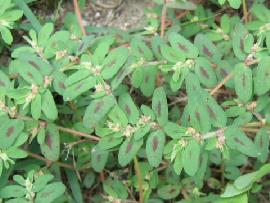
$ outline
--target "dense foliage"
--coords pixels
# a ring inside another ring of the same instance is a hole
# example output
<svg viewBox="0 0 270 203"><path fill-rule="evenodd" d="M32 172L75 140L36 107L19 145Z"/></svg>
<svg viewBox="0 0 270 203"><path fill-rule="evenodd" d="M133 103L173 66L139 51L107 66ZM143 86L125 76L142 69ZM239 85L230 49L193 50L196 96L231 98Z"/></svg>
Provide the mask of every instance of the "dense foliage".
<svg viewBox="0 0 270 203"><path fill-rule="evenodd" d="M75 13L68 12L65 17L63 27L55 29L53 20L40 23L28 7L32 1L8 0L0 0L1 53L8 56L8 63L1 62L0 79L0 201L12 203L37 202L135 202L210 202L227 203L260 202L259 195L269 199L269 180L265 179L270 170L269 158L270 88L270 11L267 7L267 1L257 0L249 4L243 0L213 0L197 4L185 0L171 1L155 0L156 6L145 10L145 28L125 31L112 28L85 27L88 34L84 36ZM80 1L81 10L83 10L85 1ZM22 39L18 33L25 33ZM25 16L27 20L18 21Z"/></svg>

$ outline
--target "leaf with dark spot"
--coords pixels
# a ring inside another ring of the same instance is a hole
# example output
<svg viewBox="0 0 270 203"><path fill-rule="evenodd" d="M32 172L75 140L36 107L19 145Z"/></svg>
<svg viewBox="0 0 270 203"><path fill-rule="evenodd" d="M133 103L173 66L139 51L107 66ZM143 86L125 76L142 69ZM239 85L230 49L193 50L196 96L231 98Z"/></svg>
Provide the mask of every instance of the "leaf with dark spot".
<svg viewBox="0 0 270 203"><path fill-rule="evenodd" d="M166 94L163 88L164 87L158 87L154 92L152 102L152 108L155 113L156 114L158 123L162 126L163 126L167 123L168 119L168 108Z"/></svg>
<svg viewBox="0 0 270 203"><path fill-rule="evenodd" d="M91 153L91 166L94 170L96 172L101 172L104 168L108 159L108 154L110 154L106 151L101 149L97 146L96 146L92 148Z"/></svg>
<svg viewBox="0 0 270 203"><path fill-rule="evenodd" d="M40 71L40 66L39 68L38 64L31 60L29 60L28 63L33 66L36 70Z"/></svg>
<svg viewBox="0 0 270 203"><path fill-rule="evenodd" d="M194 140L190 140L188 144L185 148L182 153L182 156L183 166L186 173L191 176L194 176L197 171L199 168L200 147L200 145Z"/></svg>
<svg viewBox="0 0 270 203"><path fill-rule="evenodd" d="M253 84L252 73L251 69L245 66L245 65L241 63L237 65L236 65L234 69L235 73L234 79L235 89L236 93L239 98L243 103L247 103L251 98L253 93Z"/></svg>
<svg viewBox="0 0 270 203"><path fill-rule="evenodd" d="M174 185L165 185L158 188L158 192L157 192L159 197L165 200L168 200L176 198L180 193L181 188L180 184L176 185L176 184Z"/></svg>
<svg viewBox="0 0 270 203"><path fill-rule="evenodd" d="M116 102L114 96L110 95L111 96L104 96L104 97L93 100L91 102L87 108L86 109L83 119L83 123L86 128L91 129L95 127L109 112L115 104Z"/></svg>
<svg viewBox="0 0 270 203"><path fill-rule="evenodd" d="M120 95L119 100L118 102L120 107L124 112L126 116L128 119L129 123L130 123L134 124L138 122L139 116L139 112L137 107L133 100L133 99L128 93L124 93Z"/></svg>
<svg viewBox="0 0 270 203"><path fill-rule="evenodd" d="M160 130L157 131L153 132L149 135L149 136L146 143L146 152L147 158L151 166L156 167L158 167L162 160L162 158L165 142L165 137L164 133Z"/></svg>
<svg viewBox="0 0 270 203"><path fill-rule="evenodd" d="M49 123L46 128L46 133L45 142L42 144L40 146L42 154L48 159L52 161L57 161L59 157L60 153L60 141L59 132L55 124L51 123Z"/></svg>
<svg viewBox="0 0 270 203"><path fill-rule="evenodd" d="M24 122L21 120L14 119L12 120L5 120L2 124L1 128L0 129L0 138L1 140L0 145L0 149L7 149L12 146L23 130L24 128Z"/></svg>
<svg viewBox="0 0 270 203"><path fill-rule="evenodd" d="M248 156L253 157L257 157L258 155L258 150L256 146L251 139L246 136L244 132L242 132L239 128L231 127L230 127L225 130L225 132L226 144L232 149L234 149Z"/></svg>
<svg viewBox="0 0 270 203"><path fill-rule="evenodd" d="M255 140L255 144L257 148L258 152L258 159L263 163L265 163L267 160L269 156L269 133L270 135L269 129L265 128L261 128L256 135Z"/></svg>
<svg viewBox="0 0 270 203"><path fill-rule="evenodd" d="M266 93L270 90L270 65L269 67L270 56L266 56L261 58L259 63L256 69L255 70L254 87L256 94L261 95L265 94Z"/></svg>
<svg viewBox="0 0 270 203"><path fill-rule="evenodd" d="M118 156L118 160L120 165L123 167L130 163L136 155L137 153L141 147L143 143L143 139L136 141L135 140L131 138L127 138L122 144L119 149Z"/></svg>

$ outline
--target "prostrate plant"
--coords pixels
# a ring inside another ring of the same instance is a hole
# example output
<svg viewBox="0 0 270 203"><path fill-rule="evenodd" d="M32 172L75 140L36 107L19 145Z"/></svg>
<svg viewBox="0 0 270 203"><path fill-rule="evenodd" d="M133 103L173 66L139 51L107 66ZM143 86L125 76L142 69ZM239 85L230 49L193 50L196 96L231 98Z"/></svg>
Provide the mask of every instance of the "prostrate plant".
<svg viewBox="0 0 270 203"><path fill-rule="evenodd" d="M54 25L48 21L38 32L30 28L27 36L23 37L27 44L21 44L13 48L8 68L0 71L1 122L0 165L0 197L9 202L83 202L83 193L89 188L93 202L115 202L124 200L137 199L136 191L141 202L161 202L173 199L180 202L247 202L248 197L253 201L255 193L264 192L265 182L258 183L262 177L270 172L269 156L270 52L270 11L261 3L255 2L250 9L253 19L246 24L237 16L230 16L226 14L213 14L211 10L186 1L176 1L163 5L164 1L155 1L168 11L168 17L171 21L163 38L156 33L161 8L146 10L148 27L141 31L126 32L115 29L103 28L96 31L89 29L89 35L83 37L74 14L68 13L65 19L65 28L54 32ZM184 22L178 20L173 9L189 9ZM17 185L8 181L13 174ZM65 191L65 186L58 181L63 182L72 193ZM48 184L52 179L59 182ZM233 8L239 7L229 1ZM14 174L24 174L26 181L22 176ZM134 161L134 170L130 167ZM37 162L32 157L42 161Z"/></svg>

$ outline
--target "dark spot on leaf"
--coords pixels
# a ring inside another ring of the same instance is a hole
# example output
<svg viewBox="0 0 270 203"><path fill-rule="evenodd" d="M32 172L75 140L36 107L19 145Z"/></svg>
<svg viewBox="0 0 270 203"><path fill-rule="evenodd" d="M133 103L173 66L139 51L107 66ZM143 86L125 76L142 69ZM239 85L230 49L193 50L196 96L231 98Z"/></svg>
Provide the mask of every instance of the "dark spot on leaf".
<svg viewBox="0 0 270 203"><path fill-rule="evenodd" d="M62 89L66 89L66 87L64 83L63 82L59 82L59 87Z"/></svg>
<svg viewBox="0 0 270 203"><path fill-rule="evenodd" d="M126 104L125 106L125 110L128 115L130 116L131 115L131 111L130 107Z"/></svg>
<svg viewBox="0 0 270 203"><path fill-rule="evenodd" d="M79 90L83 85L84 83L83 82L79 84L75 89L75 90Z"/></svg>
<svg viewBox="0 0 270 203"><path fill-rule="evenodd" d="M152 148L154 152L157 150L158 144L158 139L155 135L152 141Z"/></svg>
<svg viewBox="0 0 270 203"><path fill-rule="evenodd" d="M244 51L244 39L242 37L240 40L240 48L243 53Z"/></svg>
<svg viewBox="0 0 270 203"><path fill-rule="evenodd" d="M106 66L111 67L115 65L117 61L117 59L115 59L110 62L111 63L106 64Z"/></svg>
<svg viewBox="0 0 270 203"><path fill-rule="evenodd" d="M220 70L220 74L224 77L225 77L229 74L224 70L226 69L221 68Z"/></svg>
<svg viewBox="0 0 270 203"><path fill-rule="evenodd" d="M205 67L200 67L200 73L205 77L208 79L210 78L209 74L208 73L204 68Z"/></svg>
<svg viewBox="0 0 270 203"><path fill-rule="evenodd" d="M10 127L9 127L7 131L7 137L10 137L14 131L14 126Z"/></svg>
<svg viewBox="0 0 270 203"><path fill-rule="evenodd" d="M175 190L177 189L173 188L169 190L168 193L173 193L177 191Z"/></svg>
<svg viewBox="0 0 270 203"><path fill-rule="evenodd" d="M189 157L191 161L192 155L192 151L190 149L189 153Z"/></svg>
<svg viewBox="0 0 270 203"><path fill-rule="evenodd" d="M188 51L187 47L185 45L179 44L180 49L181 49L186 52Z"/></svg>
<svg viewBox="0 0 270 203"><path fill-rule="evenodd" d="M244 143L236 137L234 137L234 141L237 143L239 143L239 144L244 146Z"/></svg>
<svg viewBox="0 0 270 203"><path fill-rule="evenodd" d="M50 192L43 192L41 195L41 197L45 198L49 196L49 195L53 193L53 191L48 191Z"/></svg>
<svg viewBox="0 0 270 203"><path fill-rule="evenodd" d="M33 76L31 72L27 72L27 75L31 78L33 79Z"/></svg>
<svg viewBox="0 0 270 203"><path fill-rule="evenodd" d="M99 162L101 158L101 155L99 153L96 158L97 162Z"/></svg>
<svg viewBox="0 0 270 203"><path fill-rule="evenodd" d="M29 60L28 63L33 66L36 70L40 70L40 67L33 61Z"/></svg>
<svg viewBox="0 0 270 203"><path fill-rule="evenodd" d="M162 102L158 101L157 110L158 115L160 118L161 114L161 103Z"/></svg>
<svg viewBox="0 0 270 203"><path fill-rule="evenodd" d="M150 76L148 75L146 75L144 79L144 82L147 83L148 83Z"/></svg>
<svg viewBox="0 0 270 203"><path fill-rule="evenodd" d="M46 134L45 142L48 146L51 150L52 148L52 139L50 134Z"/></svg>
<svg viewBox="0 0 270 203"><path fill-rule="evenodd" d="M266 80L270 74L268 70L266 70L265 74L264 78L265 77Z"/></svg>
<svg viewBox="0 0 270 203"><path fill-rule="evenodd" d="M95 113L99 112L101 108L104 104L104 101L101 101L97 102L97 103L95 107L94 112Z"/></svg>
<svg viewBox="0 0 270 203"><path fill-rule="evenodd" d="M206 46L203 47L203 51L208 57L212 57L212 54Z"/></svg>
<svg viewBox="0 0 270 203"><path fill-rule="evenodd" d="M213 110L209 105L207 105L207 109L211 118L214 119L216 119L216 115Z"/></svg>
<svg viewBox="0 0 270 203"><path fill-rule="evenodd" d="M130 141L128 144L125 152L126 154L129 153L132 148L132 144L134 144Z"/></svg>
<svg viewBox="0 0 270 203"><path fill-rule="evenodd" d="M244 88L246 85L246 75L244 74L243 73L241 78L242 80L242 84Z"/></svg>
<svg viewBox="0 0 270 203"><path fill-rule="evenodd" d="M80 45L78 50L81 51L84 45L84 43L83 41Z"/></svg>
<svg viewBox="0 0 270 203"><path fill-rule="evenodd" d="M261 135L260 140L260 148L263 148L263 139Z"/></svg>
<svg viewBox="0 0 270 203"><path fill-rule="evenodd" d="M0 80L0 86L4 87L5 85L5 83L4 82Z"/></svg>
<svg viewBox="0 0 270 203"><path fill-rule="evenodd" d="M201 121L201 116L199 112L197 111L196 110L195 114L198 121Z"/></svg>
<svg viewBox="0 0 270 203"><path fill-rule="evenodd" d="M138 47L138 50L140 54L144 56L145 55L144 50L140 47Z"/></svg>

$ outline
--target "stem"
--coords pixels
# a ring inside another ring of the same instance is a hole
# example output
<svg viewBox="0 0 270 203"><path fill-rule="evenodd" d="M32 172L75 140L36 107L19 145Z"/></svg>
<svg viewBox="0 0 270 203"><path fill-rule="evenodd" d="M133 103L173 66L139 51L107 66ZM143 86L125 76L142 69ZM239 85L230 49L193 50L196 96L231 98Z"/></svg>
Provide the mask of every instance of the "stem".
<svg viewBox="0 0 270 203"><path fill-rule="evenodd" d="M41 156L37 154L26 151L29 157L31 157L42 161L46 163L50 163L52 162L56 164L61 167L71 169L71 170L75 170L75 168L71 165L63 163L58 161L54 162Z"/></svg>
<svg viewBox="0 0 270 203"><path fill-rule="evenodd" d="M61 126L57 126L58 130L63 131L61 132L66 132L76 136L89 138L91 140L95 141L99 141L100 139L100 138L96 136L90 135L89 134L78 131L68 128L63 127Z"/></svg>
<svg viewBox="0 0 270 203"><path fill-rule="evenodd" d="M233 77L233 72L230 72L216 87L209 93L212 95L213 95L225 84Z"/></svg>
<svg viewBox="0 0 270 203"><path fill-rule="evenodd" d="M81 31L84 37L85 35L86 37L86 32L84 27L83 25L82 18L79 6L78 7L78 3L77 0L73 0L74 9L77 16L77 18Z"/></svg>
<svg viewBox="0 0 270 203"><path fill-rule="evenodd" d="M165 31L166 27L166 23L167 9L166 5L167 1L165 0L164 0L164 4L162 9L161 24L161 30L160 35L163 39Z"/></svg>
<svg viewBox="0 0 270 203"><path fill-rule="evenodd" d="M246 0L242 0L243 9L244 21L246 24L248 21L248 11L246 3Z"/></svg>
<svg viewBox="0 0 270 203"><path fill-rule="evenodd" d="M136 157L134 159L134 169L138 180L139 194L139 203L144 203L143 187L142 177L140 168L139 163Z"/></svg>

